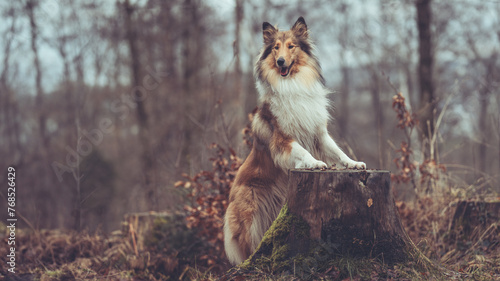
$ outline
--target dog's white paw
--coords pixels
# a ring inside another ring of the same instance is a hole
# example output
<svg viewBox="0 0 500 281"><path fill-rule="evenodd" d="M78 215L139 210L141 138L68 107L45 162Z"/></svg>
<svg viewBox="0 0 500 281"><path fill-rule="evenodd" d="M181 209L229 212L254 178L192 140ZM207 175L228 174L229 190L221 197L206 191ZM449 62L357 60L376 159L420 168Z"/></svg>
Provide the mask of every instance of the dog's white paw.
<svg viewBox="0 0 500 281"><path fill-rule="evenodd" d="M349 159L350 160L345 161L342 163L345 168L350 169L354 169L365 170L366 168L366 164L363 162L354 161Z"/></svg>
<svg viewBox="0 0 500 281"><path fill-rule="evenodd" d="M303 161L298 161L295 166L295 169L321 169L329 167L327 165L327 164L322 161L314 160L316 159L312 159L308 161L301 160Z"/></svg>

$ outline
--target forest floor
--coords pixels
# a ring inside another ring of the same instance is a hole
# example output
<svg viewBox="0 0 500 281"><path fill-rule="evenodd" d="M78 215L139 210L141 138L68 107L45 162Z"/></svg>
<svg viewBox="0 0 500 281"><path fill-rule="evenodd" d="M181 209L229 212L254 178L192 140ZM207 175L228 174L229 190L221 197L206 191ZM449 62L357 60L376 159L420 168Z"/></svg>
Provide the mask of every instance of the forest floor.
<svg viewBox="0 0 500 281"><path fill-rule="evenodd" d="M241 275L229 275L225 272L230 268L227 263L217 264L203 262L203 245L197 245L196 238L187 228L177 228L176 232L166 229L170 240L154 239L159 245L151 246L142 251L138 251L134 241L127 232L116 231L108 235L83 233L66 230L42 230L16 229L16 251L15 274L7 272L8 254L8 230L5 225L0 225L1 238L0 257L2 265L0 272L0 279L9 280L219 280L301 280L290 273L275 274L263 271L247 272ZM430 273L419 273L420 280L500 280L500 231L499 222L483 218L472 219L480 223L468 231L463 228L454 231L450 226L455 215L456 202L445 202L440 199L426 197L417 200L412 204L396 202L403 224L410 237L422 252L445 271L447 275L434 276ZM331 267L327 272L320 272L308 278L315 280L407 280L416 278L412 268L380 267L369 278L354 269ZM182 250L179 245L169 244L164 241L174 241L172 237L178 237L174 240L189 247ZM182 221L174 223L178 225L183 225Z"/></svg>

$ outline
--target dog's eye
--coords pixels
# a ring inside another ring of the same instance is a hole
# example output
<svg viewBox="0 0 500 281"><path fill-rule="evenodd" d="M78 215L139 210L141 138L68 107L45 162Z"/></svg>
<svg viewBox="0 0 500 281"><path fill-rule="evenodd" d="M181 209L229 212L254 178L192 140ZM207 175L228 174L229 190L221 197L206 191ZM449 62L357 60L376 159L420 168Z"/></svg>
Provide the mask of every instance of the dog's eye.
<svg viewBox="0 0 500 281"><path fill-rule="evenodd" d="M274 49L277 50L279 49L279 46L275 46Z"/></svg>
<svg viewBox="0 0 500 281"><path fill-rule="evenodd" d="M295 47L294 45L289 45L288 48L291 49Z"/></svg>

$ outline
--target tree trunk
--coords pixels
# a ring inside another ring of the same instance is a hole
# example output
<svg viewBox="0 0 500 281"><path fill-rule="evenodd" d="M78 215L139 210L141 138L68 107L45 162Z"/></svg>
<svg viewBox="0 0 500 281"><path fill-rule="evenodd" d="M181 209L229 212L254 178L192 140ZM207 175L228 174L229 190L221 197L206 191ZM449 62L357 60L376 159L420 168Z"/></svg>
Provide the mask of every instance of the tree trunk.
<svg viewBox="0 0 500 281"><path fill-rule="evenodd" d="M131 60L131 94L135 100L137 111L137 117L139 128L138 138L142 148L142 166L144 183L148 202L152 204L152 209L157 210L158 208L157 194L153 180L154 163L149 140L149 129L148 116L145 103L148 93L142 92L146 90L142 88L140 54L137 44L137 29L134 24L133 15L135 13L136 7L127 0L124 2L125 16L125 24L127 41L129 48Z"/></svg>
<svg viewBox="0 0 500 281"><path fill-rule="evenodd" d="M47 154L48 140L46 133L46 120L45 112L43 106L43 94L44 96L42 85L42 72L39 57L38 42L37 44L39 34L38 25L35 15L35 10L38 6L38 2L31 0L26 2L26 9L28 16L30 24L31 40L31 49L33 53L33 62L35 70L35 76L36 96L35 98L36 106L40 111L38 118L40 139L43 149L42 153Z"/></svg>
<svg viewBox="0 0 500 281"><path fill-rule="evenodd" d="M490 96L494 89L495 73L498 57L497 53L493 53L489 56L483 57L477 46L477 42L473 39L471 35L467 35L467 41L468 47L474 55L474 60L478 63L481 68L484 68L484 75L482 75L480 83L481 87L479 91L479 116L478 121L479 137L478 160L478 165L477 170L485 173L489 172L489 161L487 153L487 147L491 131L488 122L489 115L488 108L490 104Z"/></svg>
<svg viewBox="0 0 500 281"><path fill-rule="evenodd" d="M340 101L339 105L337 108L336 116L339 132L340 135L345 139L349 134L349 125L350 115L349 104L351 85L351 70L349 67L349 62L347 61L348 51L351 47L350 43L351 37L350 38L351 32L351 6L348 1L341 1L338 5L336 11L343 16L339 19L339 31L337 39L340 45L340 67L342 78L341 84Z"/></svg>
<svg viewBox="0 0 500 281"><path fill-rule="evenodd" d="M340 107L339 114L337 114L338 126L340 133L344 138L348 135L348 131L349 127L348 125L349 121L349 100L350 78L350 70L346 65L341 66L342 78L342 86L340 96ZM341 63L344 64L344 62Z"/></svg>
<svg viewBox="0 0 500 281"><path fill-rule="evenodd" d="M199 69L202 64L201 49L199 49L201 43L199 31L200 27L200 18L198 14L197 5L200 2L193 0L183 0L183 19L184 19L182 35L181 36L183 61L182 91L181 105L182 109L179 114L179 119L182 123L181 128L183 137L179 150L179 158L176 164L179 172L188 170L191 175L194 170L193 156L198 152L194 146L196 138L196 132L197 128L189 116L195 116L195 102L198 88L197 81Z"/></svg>
<svg viewBox="0 0 500 281"><path fill-rule="evenodd" d="M380 169L385 167L385 143L384 138L385 134L383 133L384 123L384 117L382 107L380 100L380 83L378 74L375 67L374 65L371 70L371 86L372 104L375 115L374 124L377 129L378 154L378 156Z"/></svg>
<svg viewBox="0 0 500 281"><path fill-rule="evenodd" d="M18 157L16 157L21 151L19 140L18 125L16 120L18 120L17 115L18 112L17 103L15 103L12 91L8 81L8 77L10 72L10 66L11 54L16 32L16 18L12 17L10 28L1 36L6 40L3 52L2 70L0 74L0 97L0 102L3 106L2 110L4 115L1 117L6 127L5 135L8 136L8 141L4 151L16 152L10 160L16 159L16 161L12 161L11 163L17 162Z"/></svg>
<svg viewBox="0 0 500 281"><path fill-rule="evenodd" d="M247 98L246 88L243 87L243 74L241 60L241 46L240 42L242 37L241 27L243 19L244 11L244 2L241 0L235 0L235 6L234 17L235 23L235 39L233 45L233 53L235 61L234 70L234 92L238 97L237 101L237 105L239 108L237 113L236 111L236 117L235 124L241 124L240 128L246 123L247 110L246 98Z"/></svg>
<svg viewBox="0 0 500 281"><path fill-rule="evenodd" d="M25 2L25 9L28 17L30 29L30 44L33 55L33 63L35 74L35 88L36 92L35 99L35 107L38 112L38 129L39 139L35 154L32 161L39 163L47 162L50 153L49 148L50 140L47 134L46 126L47 112L44 102L44 92L42 82L42 68L40 60L39 37L40 33L38 19L36 12L40 7L39 1L29 0ZM51 191L51 183L49 177L51 173L49 166L41 164L37 168L37 174L40 175L37 179L37 183L38 187L36 192L39 199L45 202L50 201L53 194ZM50 219L52 216L50 207L42 205L38 207L40 220L40 224L50 228L56 226L54 220Z"/></svg>
<svg viewBox="0 0 500 281"><path fill-rule="evenodd" d="M390 172L371 170L365 171L345 170L312 171L304 170L292 170L289 174L289 193L287 201L280 214L268 231L254 254L240 268L257 267L270 268L274 271L296 271L303 267L306 260L309 267L311 257L317 265L332 264L335 259L353 257L357 260L376 259L387 265L417 261L426 266L431 264L427 258L423 256L410 239L401 224L390 188Z"/></svg>
<svg viewBox="0 0 500 281"><path fill-rule="evenodd" d="M432 41L431 24L432 20L431 5L431 0L416 0L417 17L417 21L419 40L419 63L418 68L420 92L420 114L419 116L424 156L425 160L433 159L432 150L430 141L434 132L434 116L435 105L433 79L433 64Z"/></svg>
<svg viewBox="0 0 500 281"><path fill-rule="evenodd" d="M497 60L497 56L498 55L494 54L490 57L485 59L481 59L478 53L476 55L483 63L485 70L485 81L481 88L479 92L480 97L479 104L480 102L479 121L478 127L480 132L479 157L479 170L483 172L491 171L488 166L489 161L487 153L487 147L489 139L492 131L489 127L488 121L489 115L488 109L490 102L490 97L494 87L494 79L493 75L495 67Z"/></svg>

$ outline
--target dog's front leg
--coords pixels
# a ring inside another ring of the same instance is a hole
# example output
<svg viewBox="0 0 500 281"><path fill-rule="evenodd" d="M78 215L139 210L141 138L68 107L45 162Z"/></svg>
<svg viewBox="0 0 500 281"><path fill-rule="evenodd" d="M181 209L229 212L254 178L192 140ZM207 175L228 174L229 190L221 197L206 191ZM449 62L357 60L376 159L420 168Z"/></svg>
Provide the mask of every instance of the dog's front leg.
<svg viewBox="0 0 500 281"><path fill-rule="evenodd" d="M314 158L310 153L297 142L293 140L285 146L276 146L272 145L271 150L275 164L280 167L286 171L290 169L316 168L320 169L323 168L327 168L327 164Z"/></svg>
<svg viewBox="0 0 500 281"><path fill-rule="evenodd" d="M337 163L341 165L339 166L343 168L354 169L366 169L366 163L362 162L355 161L351 159L340 149L336 143L328 133L326 129L321 133L320 140L321 150L325 156L325 160L330 164Z"/></svg>

